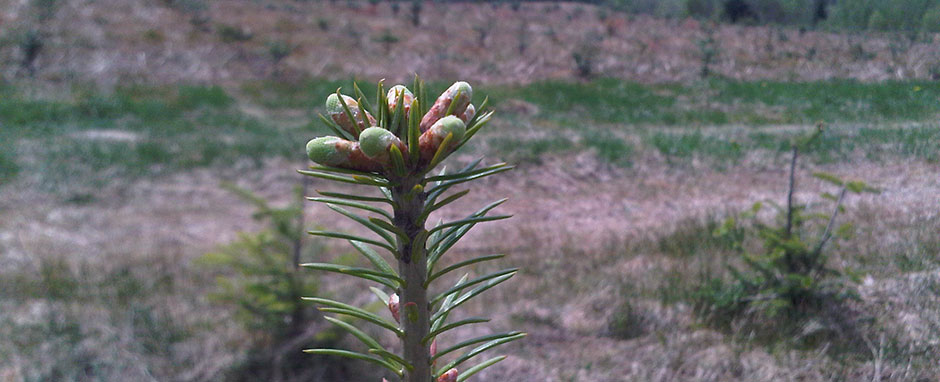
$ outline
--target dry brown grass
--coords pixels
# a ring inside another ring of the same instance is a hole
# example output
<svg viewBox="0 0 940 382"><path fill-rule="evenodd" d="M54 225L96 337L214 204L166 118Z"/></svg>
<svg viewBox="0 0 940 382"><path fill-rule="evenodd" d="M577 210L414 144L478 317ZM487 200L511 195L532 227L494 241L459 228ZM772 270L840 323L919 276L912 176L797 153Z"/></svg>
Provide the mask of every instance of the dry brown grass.
<svg viewBox="0 0 940 382"><path fill-rule="evenodd" d="M412 27L407 4L397 18L392 16L387 2L374 7L362 2L351 8L348 2L269 0L187 1L208 6L203 12L165 6L167 2L138 0L60 1L55 16L40 27L31 19L28 2L4 0L0 2L0 20L9 26L0 36L13 43L1 46L0 72L8 80L23 76L21 54L15 43L23 31L37 27L45 33L45 44L35 62L37 77L50 81L81 80L110 84L130 81L240 83L248 79L312 77L408 80L415 72L438 81L459 78L478 83L523 83L541 79L574 78L577 70L571 54L592 40L598 49L593 58L593 74L651 82L687 81L698 77L703 59L697 43L706 36L706 27L694 20L664 20L611 12L603 22L596 7L580 4L524 4L519 11L469 2L452 4L424 3L420 27ZM931 64L940 61L936 35L912 42L903 36L802 31L792 28L756 27L721 25L714 30L719 50L710 71L718 75L739 79L814 80L834 78L854 78L867 81L929 77ZM282 60L275 60L270 51L271 43L284 43L292 52ZM399 39L387 56L380 37L388 30ZM481 25L488 31L481 45ZM234 30L244 36L225 37Z"/></svg>
<svg viewBox="0 0 940 382"><path fill-rule="evenodd" d="M746 333L724 334L701 327L686 302L662 302L669 288L692 288L698 271L716 261L708 257L676 258L664 254L648 240L670 234L677 222L738 210L761 198L781 199L785 183L784 171L745 163L729 173L703 168L670 168L653 157L628 170L609 168L588 155L552 157L541 165L522 168L513 175L485 182L450 210L463 212L502 195L511 198L500 210L516 218L476 229L450 256L455 260L473 253L510 253L502 265L522 266L523 271L509 288L491 290L486 304L468 305L463 314L485 313L496 318L492 330L521 326L531 336L511 350L513 357L482 375L479 380L719 381L870 380L877 366L886 380L897 381L936 377L940 370L921 359L937 349L936 298L938 279L935 257L915 272L877 270L891 265L891 259L870 257L894 255L912 236L927 239L939 226L935 209L922 207L936 204L940 183L926 174L935 173L935 165L916 163L856 163L825 166L825 170L883 187L884 192L852 201L849 218L857 219L859 234L851 246L839 249L837 262L867 271L859 306L879 323L869 334L875 353L864 349L849 361L839 361L818 350L801 351L771 348L748 341ZM256 229L250 218L250 208L216 186L224 178L236 177L238 183L276 201L286 201L298 179L291 169L301 164L272 160L261 170L235 173L204 170L102 190L96 201L78 206L12 187L3 189L3 262L5 271L36 275L42 259L61 257L86 285L104 282L124 268L158 292L130 305L106 306L30 298L4 312L26 322L46 319L45 311L57 311L82 322L98 322L84 331L86 349L115 348L114 352L90 351L82 356L114 362L141 362L139 368L123 370L123 378L191 380L215 380L238 361L245 342L223 311L199 297L208 285L191 266L191 260L240 231ZM169 353L143 353L136 347L148 335L112 321L126 310L141 306L167 318L164 324L193 334L174 343ZM612 337L610 323L626 303L631 306L637 327L631 340ZM346 230L356 229L322 208L308 207L308 222ZM34 367L37 358L20 353L2 373L15 381ZM336 284L328 277L327 290L345 299L368 300L367 296L349 295L350 285ZM798 198L810 198L821 185L806 178ZM170 290L160 286L161 278L173 279ZM327 257L345 252L338 243ZM467 328L460 335L472 335L483 329ZM887 333L890 342L878 342L878 333ZM118 329L117 337L105 334Z"/></svg>

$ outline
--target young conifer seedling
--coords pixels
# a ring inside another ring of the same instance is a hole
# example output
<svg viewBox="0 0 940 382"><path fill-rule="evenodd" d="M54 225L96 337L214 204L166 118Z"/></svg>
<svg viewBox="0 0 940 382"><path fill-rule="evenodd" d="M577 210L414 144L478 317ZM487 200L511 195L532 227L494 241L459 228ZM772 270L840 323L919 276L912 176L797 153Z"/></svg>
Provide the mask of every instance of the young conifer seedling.
<svg viewBox="0 0 940 382"><path fill-rule="evenodd" d="M326 319L359 339L368 349L369 354L337 349L308 349L308 353L348 357L380 365L405 382L449 382L462 381L505 358L501 356L481 361L468 368L464 364L487 350L524 337L524 333L513 331L460 340L443 337L439 348L437 339L460 327L489 321L485 318L470 318L448 322L448 316L455 308L515 275L518 269L510 268L474 277L466 272L452 284L440 288L436 285L469 266L498 259L504 255L486 255L442 266L441 258L476 224L511 217L507 215L488 215L506 199L489 204L465 218L428 227L426 223L431 213L465 196L470 190L449 192L459 185L509 170L511 166L504 163L480 167L480 159L458 171L429 174L440 163L474 136L491 118L493 112L485 111L486 99L478 110L471 104L472 90L467 82L456 82L435 100L429 99L422 81L417 76L411 89L399 84L385 91L379 81L375 102L370 104L358 86L354 86L356 99L337 92L326 99L326 116L319 116L335 135L312 139L306 147L309 158L318 164L300 173L331 181L378 188L377 196L320 191L321 196L307 199L325 204L331 209L367 228L375 237L363 237L339 232L313 231L309 234L346 240L372 264L373 268L359 268L326 263L301 264L308 268L354 276L379 284L369 289L388 307L388 315L379 314L337 301L314 297L304 298L318 304L322 312L335 315ZM388 349L352 322L365 322L391 332L401 340L400 353ZM395 268L383 255L386 251L397 263ZM350 209L360 210L366 214L353 213Z"/></svg>

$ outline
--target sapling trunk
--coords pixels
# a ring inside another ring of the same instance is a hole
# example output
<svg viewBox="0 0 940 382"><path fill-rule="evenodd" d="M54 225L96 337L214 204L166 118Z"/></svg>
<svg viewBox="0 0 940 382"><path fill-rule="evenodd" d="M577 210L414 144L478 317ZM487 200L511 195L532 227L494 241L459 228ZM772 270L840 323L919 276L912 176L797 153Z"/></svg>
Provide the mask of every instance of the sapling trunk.
<svg viewBox="0 0 940 382"><path fill-rule="evenodd" d="M393 224L407 235L408 240L400 240L398 247L399 271L405 283L400 289L400 319L405 333L402 341L404 358L414 366L414 370L405 372L404 380L410 382L430 382L431 377L429 345L421 342L429 334L430 320L427 291L424 285L426 279L427 259L425 244L426 231L420 217L424 208L426 196L425 192L415 192L414 187L420 179L405 179L401 185L392 189L392 199L395 205Z"/></svg>

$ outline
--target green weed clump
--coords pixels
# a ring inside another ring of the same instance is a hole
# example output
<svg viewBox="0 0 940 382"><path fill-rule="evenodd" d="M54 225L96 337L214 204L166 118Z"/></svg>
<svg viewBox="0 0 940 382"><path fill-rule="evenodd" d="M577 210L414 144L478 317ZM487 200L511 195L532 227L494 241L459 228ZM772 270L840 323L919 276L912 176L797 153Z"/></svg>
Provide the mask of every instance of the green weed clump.
<svg viewBox="0 0 940 382"><path fill-rule="evenodd" d="M390 377L409 382L460 382L505 358L500 356L482 361L467 369L462 366L487 350L522 338L526 334L515 331L490 334L464 340L454 338L453 329L489 321L478 316L448 322L449 316L461 305L514 276L518 268L502 269L471 278L469 272L444 286L437 285L470 266L503 258L501 254L480 256L448 265L444 261L446 253L472 228L480 223L504 219L511 216L487 214L506 200L495 201L464 218L427 227L427 221L432 213L468 194L469 190L453 192L455 187L470 181L511 170L504 162L479 168L482 158L457 171L442 170L436 175L430 174L442 161L469 141L491 118L492 112L486 111L486 99L478 109L471 103L472 89L466 82L456 82L434 100L428 97L425 84L416 77L411 90L399 84L385 92L380 81L372 103L356 85L355 98L342 94L339 89L326 100L327 116L319 115L335 135L311 139L306 146L308 157L319 165L300 173L330 181L372 188L372 193L345 193L320 191L321 197L310 198L361 225L376 236L367 237L332 231L309 231L313 235L346 240L373 265L368 269L328 263L305 263L304 267L356 277L375 284L370 290L389 310L385 316L338 301L317 297L305 298L319 305L322 312L336 315L325 318L360 340L368 350L364 352L324 348L306 350L312 354L344 357L370 362L383 368ZM358 327L340 317L361 320L387 331L400 340L401 354L387 347ZM392 255L394 268L384 255ZM350 209L362 211L368 215L354 213ZM462 355L453 355L466 348Z"/></svg>
<svg viewBox="0 0 940 382"><path fill-rule="evenodd" d="M740 256L741 266L727 266L732 279L709 278L694 297L697 309L709 322L729 330L735 322L743 322L761 329L765 335L813 338L820 334L840 331L842 322L829 320L833 325L821 325L814 330L820 333L807 333L806 322L821 318L824 323L834 313L838 314L843 302L855 295L851 282L858 282L851 272L845 272L829 264L828 243L851 237L852 227L850 223L837 224L839 214L844 211L843 203L847 195L877 191L861 181L846 181L830 174L817 173L813 176L837 187L835 193L823 193L820 197L833 203L830 210L814 211L794 199L798 150L818 138L821 130L809 138L793 145L790 167L790 180L786 206L767 201L778 212L772 223L766 223L756 217L764 206L763 202L755 203L751 209L728 219L713 232L716 236L733 238L732 247ZM753 249L745 244L751 237L741 235L741 225L745 223L759 244Z"/></svg>

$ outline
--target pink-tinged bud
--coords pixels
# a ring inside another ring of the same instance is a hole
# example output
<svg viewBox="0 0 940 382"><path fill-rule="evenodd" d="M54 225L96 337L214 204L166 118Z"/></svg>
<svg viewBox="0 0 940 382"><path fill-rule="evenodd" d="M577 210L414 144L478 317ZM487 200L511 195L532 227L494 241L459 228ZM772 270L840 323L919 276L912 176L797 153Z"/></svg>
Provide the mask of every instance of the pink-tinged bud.
<svg viewBox="0 0 940 382"><path fill-rule="evenodd" d="M435 338L432 342L430 346L429 353L432 358L436 355L437 351L437 339ZM432 367L436 367L436 358L432 363Z"/></svg>
<svg viewBox="0 0 940 382"><path fill-rule="evenodd" d="M448 116L439 120L429 129L419 137L420 158L423 163L427 163L431 161L441 144L448 134L453 134L448 150L452 149L458 144L465 134L465 125L460 119L454 116Z"/></svg>
<svg viewBox="0 0 940 382"><path fill-rule="evenodd" d="M420 130L422 133L428 130L439 120L446 116L448 110L450 109L452 115L459 115L463 114L470 103L472 95L472 89L468 83L462 81L456 82L443 93L438 98L428 111L423 117L419 125ZM451 110L451 103L455 104Z"/></svg>
<svg viewBox="0 0 940 382"><path fill-rule="evenodd" d="M464 112L464 113L458 115L459 118L466 124L474 117L476 112L475 108L473 104L469 104Z"/></svg>
<svg viewBox="0 0 940 382"><path fill-rule="evenodd" d="M385 129L378 127L371 127L361 132L359 139L361 150L368 157L386 167L391 165L390 151L392 145L397 146L405 160L408 151L405 145L391 132Z"/></svg>
<svg viewBox="0 0 940 382"><path fill-rule="evenodd" d="M389 89L386 97L389 105L390 115L393 114L397 107L397 101L402 92L404 92L403 101L403 120L408 121L411 106L414 100L414 96L412 92L403 85L396 85Z"/></svg>
<svg viewBox="0 0 940 382"><path fill-rule="evenodd" d="M336 167L368 172L379 171L382 169L382 165L364 155L361 150L358 142L354 142L333 136L326 136L310 140L305 147L309 158L316 163L327 166Z"/></svg>
<svg viewBox="0 0 940 382"><path fill-rule="evenodd" d="M393 293L389 297L388 307L395 321L400 323L399 304L399 296Z"/></svg>
<svg viewBox="0 0 940 382"><path fill-rule="evenodd" d="M350 121L343 107L339 97L335 93L328 96L326 103L326 110L331 119L339 125L344 130L357 137L357 132L364 130L368 127L375 125L375 118L366 112L365 122L360 114L358 102L350 96L342 95L343 104L345 103L353 117L354 121Z"/></svg>
<svg viewBox="0 0 940 382"><path fill-rule="evenodd" d="M437 382L455 382L457 381L458 373L457 369L453 368L446 372L441 375L437 380Z"/></svg>

